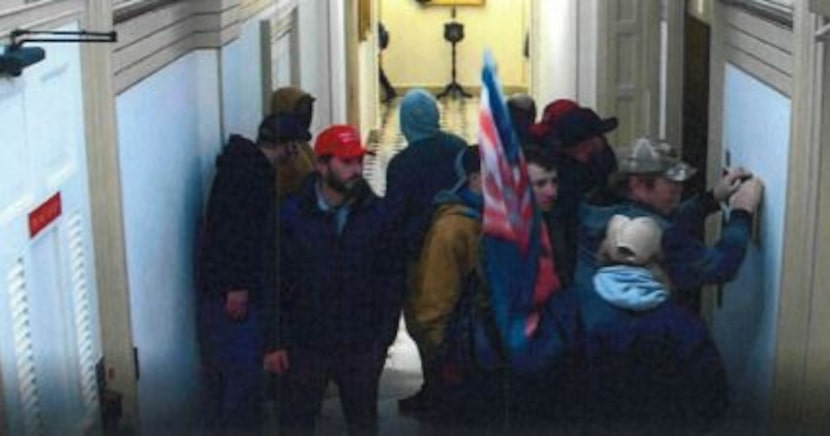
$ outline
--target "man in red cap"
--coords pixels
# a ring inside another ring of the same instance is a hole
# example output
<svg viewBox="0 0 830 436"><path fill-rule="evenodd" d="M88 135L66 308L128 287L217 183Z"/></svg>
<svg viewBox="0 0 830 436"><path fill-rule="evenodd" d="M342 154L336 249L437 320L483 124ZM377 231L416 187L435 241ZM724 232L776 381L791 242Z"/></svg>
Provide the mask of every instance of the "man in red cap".
<svg viewBox="0 0 830 436"><path fill-rule="evenodd" d="M350 435L377 434L377 405L378 383L388 347L396 335L401 303L403 268L397 265L389 244L388 221L379 200L362 177L363 157L367 153L355 129L346 125L334 125L322 132L315 142L315 173L307 179L297 195L287 198L280 211L280 333L278 349L265 357L266 369L284 376L284 382L279 412L282 432L293 435L311 435L321 407L326 386L331 379L337 384Z"/></svg>
<svg viewBox="0 0 830 436"><path fill-rule="evenodd" d="M557 120L565 114L580 107L575 101L568 99L558 99L545 106L540 121L532 125L529 129L529 133L534 143L541 146L547 143L549 138L553 137L553 127Z"/></svg>
<svg viewBox="0 0 830 436"><path fill-rule="evenodd" d="M563 265L567 271L573 272L572 261L576 259L576 236L579 225L577 215L578 206L583 197L594 189L607 185L609 177L617 168L616 155L604 136L618 127L617 117L602 118L590 108L581 107L573 100L559 99L546 106L541 121L532 127L532 132L537 142L546 152L555 155L558 165L557 175L559 184L556 209L553 213L554 220L563 228L562 233L565 240L560 240L561 254L560 259L567 260ZM570 282L572 277L560 276L566 282Z"/></svg>

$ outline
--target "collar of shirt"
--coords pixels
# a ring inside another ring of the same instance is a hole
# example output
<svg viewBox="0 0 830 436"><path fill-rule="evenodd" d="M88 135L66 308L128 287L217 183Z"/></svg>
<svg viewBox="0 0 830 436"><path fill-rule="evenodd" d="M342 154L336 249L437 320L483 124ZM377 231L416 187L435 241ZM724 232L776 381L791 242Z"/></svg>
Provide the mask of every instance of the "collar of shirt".
<svg viewBox="0 0 830 436"><path fill-rule="evenodd" d="M331 206L326 200L323 194L319 182L315 186L315 190L317 201L317 206L322 212L334 214L337 227L337 232L338 236L341 235L346 223L350 210L348 202L345 202L338 206Z"/></svg>

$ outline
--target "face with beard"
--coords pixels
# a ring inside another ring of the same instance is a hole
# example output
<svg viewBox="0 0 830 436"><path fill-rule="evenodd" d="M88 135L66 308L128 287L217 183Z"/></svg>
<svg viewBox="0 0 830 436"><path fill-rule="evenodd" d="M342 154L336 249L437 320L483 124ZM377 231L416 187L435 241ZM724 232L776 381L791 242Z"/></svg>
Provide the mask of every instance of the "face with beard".
<svg viewBox="0 0 830 436"><path fill-rule="evenodd" d="M329 161L318 166L323 183L333 190L348 197L362 179L363 165L363 157L345 158L340 158L332 156Z"/></svg>

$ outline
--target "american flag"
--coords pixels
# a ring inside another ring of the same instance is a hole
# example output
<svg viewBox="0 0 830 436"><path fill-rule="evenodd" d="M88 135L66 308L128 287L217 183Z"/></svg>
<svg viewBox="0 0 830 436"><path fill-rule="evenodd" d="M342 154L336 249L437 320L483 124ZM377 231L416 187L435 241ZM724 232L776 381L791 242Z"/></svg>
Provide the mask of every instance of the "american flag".
<svg viewBox="0 0 830 436"><path fill-rule="evenodd" d="M511 124L492 56L488 52L485 56L482 80L479 139L481 152L484 187L483 247L484 271L489 288L496 321L513 368L531 368L542 364L547 346L541 342L548 334L540 334L545 306L554 292L559 289L560 283L555 271L551 244L545 224L535 203L519 141Z"/></svg>

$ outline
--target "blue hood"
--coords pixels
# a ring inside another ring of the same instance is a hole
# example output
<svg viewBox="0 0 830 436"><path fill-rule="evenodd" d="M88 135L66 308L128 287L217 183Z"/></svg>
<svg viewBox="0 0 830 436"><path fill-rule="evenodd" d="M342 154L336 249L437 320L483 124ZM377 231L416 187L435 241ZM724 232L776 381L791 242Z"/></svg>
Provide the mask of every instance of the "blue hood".
<svg viewBox="0 0 830 436"><path fill-rule="evenodd" d="M664 285L655 279L651 271L642 267L622 265L616 265L600 268L594 277L594 285L597 292L602 298L615 307L635 311L645 311L657 307L669 298L669 294Z"/></svg>
<svg viewBox="0 0 830 436"><path fill-rule="evenodd" d="M400 126L406 140L410 144L433 137L440 131L439 122L440 115L435 98L428 92L422 89L413 89L406 93L401 103L400 116Z"/></svg>
<svg viewBox="0 0 830 436"><path fill-rule="evenodd" d="M453 191L444 190L439 192L435 197L433 203L437 207L444 205L458 204L466 206L468 208L464 215L478 220L482 219L482 214L484 198L482 194L473 192L465 186L460 189Z"/></svg>

